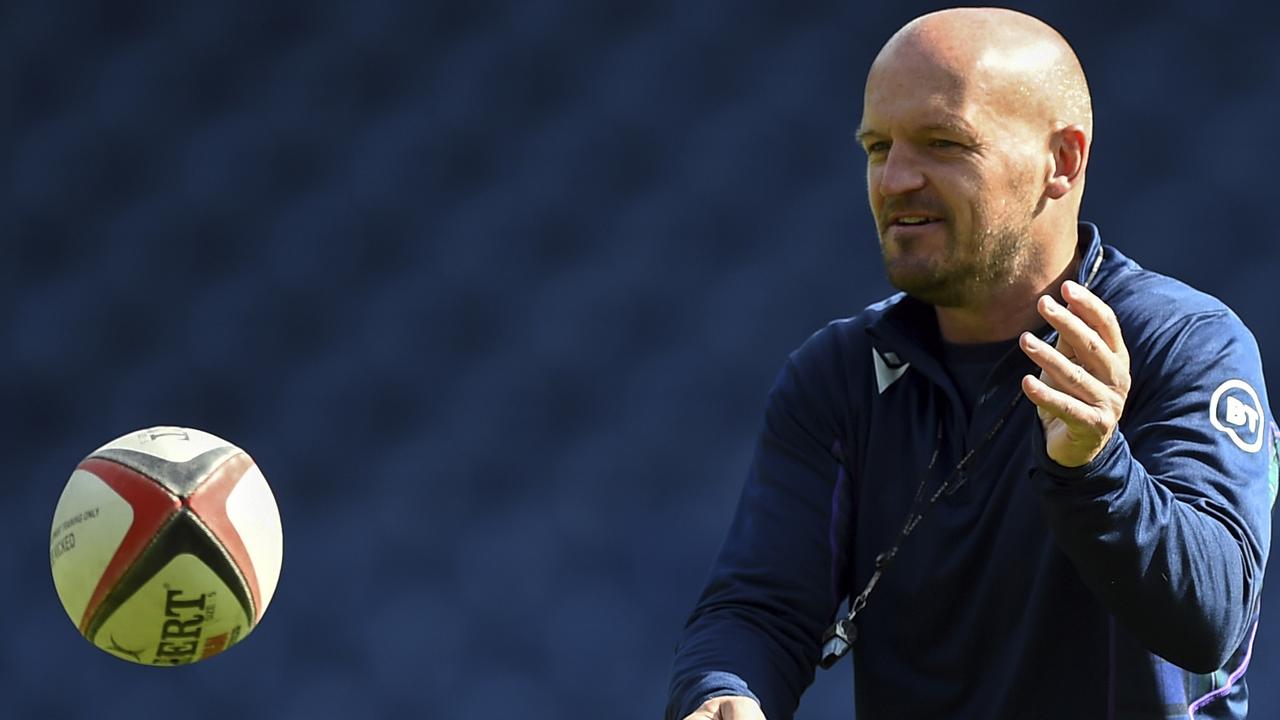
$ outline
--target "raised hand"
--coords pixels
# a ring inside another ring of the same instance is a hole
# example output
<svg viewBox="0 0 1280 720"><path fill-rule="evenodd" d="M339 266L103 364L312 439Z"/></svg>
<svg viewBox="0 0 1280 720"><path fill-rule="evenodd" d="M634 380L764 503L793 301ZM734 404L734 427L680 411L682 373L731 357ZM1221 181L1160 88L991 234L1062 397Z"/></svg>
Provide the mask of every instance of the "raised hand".
<svg viewBox="0 0 1280 720"><path fill-rule="evenodd" d="M1063 467L1077 467L1088 463L1103 449L1118 425L1130 388L1130 360L1115 314L1107 304L1082 285L1069 280L1061 285L1065 306L1046 294L1039 299L1036 309L1060 334L1056 345L1050 346L1031 333L1022 333L1020 347L1042 370L1039 377L1028 375L1022 379L1022 391L1036 405L1045 434L1047 455Z"/></svg>

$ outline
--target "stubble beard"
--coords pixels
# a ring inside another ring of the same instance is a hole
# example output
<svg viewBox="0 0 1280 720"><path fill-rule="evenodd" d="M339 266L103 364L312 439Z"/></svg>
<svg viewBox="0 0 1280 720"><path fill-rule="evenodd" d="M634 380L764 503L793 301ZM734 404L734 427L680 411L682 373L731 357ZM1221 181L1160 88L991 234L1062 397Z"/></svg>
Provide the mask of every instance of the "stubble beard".
<svg viewBox="0 0 1280 720"><path fill-rule="evenodd" d="M1012 285L1034 261L1035 246L1030 240L1030 218L1023 221L1006 221L988 229L965 243L952 235L943 258L919 260L908 257L894 259L884 256L889 281L898 289L923 302L940 307L972 307Z"/></svg>

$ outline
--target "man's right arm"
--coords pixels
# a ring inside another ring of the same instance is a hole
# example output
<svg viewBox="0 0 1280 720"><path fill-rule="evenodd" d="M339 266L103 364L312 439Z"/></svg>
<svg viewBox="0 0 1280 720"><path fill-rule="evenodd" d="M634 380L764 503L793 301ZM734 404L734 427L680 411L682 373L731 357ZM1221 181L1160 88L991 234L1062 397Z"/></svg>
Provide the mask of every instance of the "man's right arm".
<svg viewBox="0 0 1280 720"><path fill-rule="evenodd" d="M833 513L834 499L850 491L836 486L847 481L839 459L839 425L830 409L835 394L820 369L806 363L805 356L814 357L813 339L784 367L771 391L755 455L731 528L703 592L687 624L674 661L666 720L684 720L713 698L749 698L758 702L769 720L791 719L802 693L811 684L819 655L821 637L847 588L833 571L833 549L843 547L845 513ZM724 715L691 715L725 720L751 715Z"/></svg>

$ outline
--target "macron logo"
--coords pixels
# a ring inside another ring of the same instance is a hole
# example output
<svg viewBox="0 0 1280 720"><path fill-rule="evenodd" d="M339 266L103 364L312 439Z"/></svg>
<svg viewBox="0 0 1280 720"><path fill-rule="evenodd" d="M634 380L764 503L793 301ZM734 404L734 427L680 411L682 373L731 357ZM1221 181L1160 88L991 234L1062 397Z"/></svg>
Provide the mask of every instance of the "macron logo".
<svg viewBox="0 0 1280 720"><path fill-rule="evenodd" d="M902 376L910 366L910 364L901 362L895 353L887 353L883 356L872 347L872 353L876 376L878 391L881 394Z"/></svg>

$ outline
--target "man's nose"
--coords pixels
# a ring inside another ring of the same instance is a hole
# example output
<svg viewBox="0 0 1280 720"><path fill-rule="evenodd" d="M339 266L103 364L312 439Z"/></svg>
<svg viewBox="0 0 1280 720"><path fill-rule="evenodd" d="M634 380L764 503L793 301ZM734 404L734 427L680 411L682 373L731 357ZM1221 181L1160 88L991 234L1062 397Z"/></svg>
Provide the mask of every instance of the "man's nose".
<svg viewBox="0 0 1280 720"><path fill-rule="evenodd" d="M889 196L898 195L919 190L925 185L925 179L910 149L896 143L889 150L881 167L879 182L879 188L882 196Z"/></svg>

